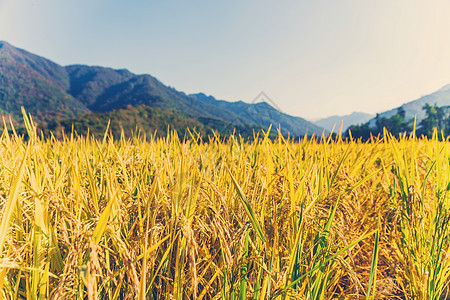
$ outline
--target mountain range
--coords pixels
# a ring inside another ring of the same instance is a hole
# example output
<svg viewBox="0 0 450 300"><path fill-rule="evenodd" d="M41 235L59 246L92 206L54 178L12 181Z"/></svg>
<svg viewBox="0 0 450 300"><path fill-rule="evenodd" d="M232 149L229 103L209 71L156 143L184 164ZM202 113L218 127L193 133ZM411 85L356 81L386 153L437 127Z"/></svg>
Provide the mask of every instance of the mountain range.
<svg viewBox="0 0 450 300"><path fill-rule="evenodd" d="M423 108L426 104L435 105L439 107L450 106L450 84L449 84L430 94L421 97L415 100L405 103L399 107L377 114L381 118L389 118L396 114L401 107L405 114L405 119L410 120L417 119L417 125L425 116L425 112ZM343 121L343 132L352 125L359 125L367 122L371 128L376 128L376 116L370 114L359 112L355 112L348 115L340 116L332 116L317 120L311 121L315 124L323 128L329 132L334 128L335 133L338 129Z"/></svg>
<svg viewBox="0 0 450 300"><path fill-rule="evenodd" d="M216 99L201 93L189 95L167 86L151 75L136 75L125 69L118 70L96 66L77 65L61 66L45 58L15 47L4 41L0 41L0 114L8 115L20 122L22 105L44 128L53 129L62 127L69 130L71 121L78 132L87 127L100 127L99 120L109 116L115 116L111 123L122 121L116 126L130 128L129 119L133 120L132 125L149 129L166 128L168 124L174 129L182 129L187 126L199 128L204 132L215 130L224 133L236 130L250 135L255 130L267 129L272 124L274 128L280 126L282 133L297 136L323 132L322 128L301 118L284 114L266 102L249 104L241 101L231 102ZM119 119L118 114L124 116Z"/></svg>
<svg viewBox="0 0 450 300"><path fill-rule="evenodd" d="M439 107L450 106L450 84L449 84L430 94L421 97L415 100L408 102L404 104L397 108L386 111L378 114L379 117L383 117L388 118L396 114L400 107L405 111L405 119L410 120L416 118L418 124L425 116L425 112L423 108L425 104L435 105L435 104ZM368 121L371 127L375 127L375 117Z"/></svg>
<svg viewBox="0 0 450 300"><path fill-rule="evenodd" d="M369 114L361 112L354 112L350 114L342 116L336 115L324 118L314 121L315 124L325 129L329 132L334 131L332 132L337 132L342 122L343 126L342 131L344 132L349 126L356 124L361 124L366 122L376 116Z"/></svg>
<svg viewBox="0 0 450 300"><path fill-rule="evenodd" d="M271 124L273 129L280 127L283 134L299 136L330 132L335 125L337 130L343 120L344 130L351 125L364 123L369 119L369 124L374 127L375 119L371 114L355 113L345 116L333 116L313 122L283 113L268 102L247 103L242 101L232 102L217 99L203 93L187 94L165 85L149 74L137 75L125 69L115 69L97 66L77 65L62 66L50 60L22 49L17 48L6 42L0 40L0 115L11 117L19 126L22 119L21 112L22 106L32 115L42 130L56 132L63 130L70 131L73 126L78 133L86 133L88 128L92 133L103 134L109 119L114 133L120 133L122 129L127 132L140 129L147 133L167 131L168 126L185 135L187 128L194 129L203 135L208 135L214 130L223 135L235 131L250 138L255 131L266 130ZM450 84L435 92L402 105L407 120L416 116L419 122L424 116L423 106L427 103L440 106L450 106ZM397 108L378 114L382 117L389 117L397 112Z"/></svg>

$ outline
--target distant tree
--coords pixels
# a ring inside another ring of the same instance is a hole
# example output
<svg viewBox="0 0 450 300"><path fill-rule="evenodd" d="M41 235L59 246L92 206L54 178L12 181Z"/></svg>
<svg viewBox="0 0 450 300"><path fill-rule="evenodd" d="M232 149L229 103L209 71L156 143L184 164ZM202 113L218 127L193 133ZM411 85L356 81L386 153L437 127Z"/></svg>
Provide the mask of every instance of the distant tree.
<svg viewBox="0 0 450 300"><path fill-rule="evenodd" d="M378 114L376 115L375 120L375 128L371 127L369 122L359 125L354 125L349 127L345 136L349 136L349 129L353 137L358 138L362 138L362 140L368 140L371 135L376 136L383 133L385 127L392 135L397 136L401 133L407 133L413 130L412 120L405 120L406 113L403 107L400 107L395 114L388 118L386 117L382 117Z"/></svg>
<svg viewBox="0 0 450 300"><path fill-rule="evenodd" d="M418 134L424 135L430 137L431 137L435 128L439 131L442 131L446 136L450 135L450 111L449 106L443 107L438 107L435 103L432 107L430 104L425 104L424 108L426 116L419 124Z"/></svg>
<svg viewBox="0 0 450 300"><path fill-rule="evenodd" d="M397 113L404 121L405 119L406 115L406 111L405 110L402 106L397 109Z"/></svg>
<svg viewBox="0 0 450 300"><path fill-rule="evenodd" d="M377 113L375 118L376 130L378 132L382 131L383 127L383 123L385 118L381 117L379 113Z"/></svg>
<svg viewBox="0 0 450 300"><path fill-rule="evenodd" d="M368 140L371 136L373 133L373 129L370 127L368 121L367 123L356 125L352 125L347 129L346 136L349 136L349 132L351 132L352 136L358 139L359 138L360 138L364 141Z"/></svg>
<svg viewBox="0 0 450 300"><path fill-rule="evenodd" d="M377 129L377 133L382 133L385 127L392 135L397 136L401 133L409 133L412 129L412 120L406 120L405 117L406 113L403 107L397 109L397 113L388 118L377 115L376 122Z"/></svg>
<svg viewBox="0 0 450 300"><path fill-rule="evenodd" d="M450 136L450 108L447 109L448 112L445 124L446 126L445 134L447 137Z"/></svg>

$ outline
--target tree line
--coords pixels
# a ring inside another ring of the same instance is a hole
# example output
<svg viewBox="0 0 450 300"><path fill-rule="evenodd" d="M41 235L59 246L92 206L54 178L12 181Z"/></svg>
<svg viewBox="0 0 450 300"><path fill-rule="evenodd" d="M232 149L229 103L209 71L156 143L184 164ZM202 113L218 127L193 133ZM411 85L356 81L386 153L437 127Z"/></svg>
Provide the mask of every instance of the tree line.
<svg viewBox="0 0 450 300"><path fill-rule="evenodd" d="M363 140L367 140L374 136L381 136L385 127L393 136L398 136L401 134L410 134L414 129L414 119L406 119L406 113L403 107L400 107L395 114L390 117L383 117L378 114L375 119L375 126L371 125L370 122L350 126L347 130L345 134L347 137L351 136L355 138L360 138ZM446 137L450 136L450 106L445 106L439 107L435 105L426 104L422 107L425 112L425 117L416 126L416 135L431 137L435 129L436 129Z"/></svg>

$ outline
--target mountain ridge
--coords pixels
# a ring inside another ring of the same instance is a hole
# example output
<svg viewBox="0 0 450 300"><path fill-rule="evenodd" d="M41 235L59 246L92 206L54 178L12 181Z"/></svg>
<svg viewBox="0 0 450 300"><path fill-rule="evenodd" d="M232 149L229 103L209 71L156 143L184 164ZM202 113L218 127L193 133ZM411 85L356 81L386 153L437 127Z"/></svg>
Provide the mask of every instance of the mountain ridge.
<svg viewBox="0 0 450 300"><path fill-rule="evenodd" d="M239 101L231 102L223 100L218 100L212 96L208 96L203 93L198 93L189 95L205 103L213 103L217 106L231 111L237 120L251 120L253 124L261 126L264 128L268 128L273 120L279 124L285 124L281 128L281 133L286 134L293 132L303 132L303 134L313 134L311 133L321 134L324 129L302 118L288 115L278 110L268 103L266 102L247 103L243 101Z"/></svg>
<svg viewBox="0 0 450 300"><path fill-rule="evenodd" d="M342 132L344 131L352 125L361 124L366 122L370 120L375 115L362 112L352 112L351 114L345 115L335 115L320 119L312 122L321 127L322 127L331 132L334 127L334 133L338 130L342 122L343 124Z"/></svg>
<svg viewBox="0 0 450 300"><path fill-rule="evenodd" d="M425 112L423 108L425 104L435 105L435 104L439 107L446 106L450 106L450 83L442 87L434 92L420 97L414 100L405 103L398 107L377 114L378 117L382 117L387 118L391 117L397 113L399 108L404 109L405 113L405 120L410 120L416 118L418 124L425 116ZM375 117L368 121L371 127L375 127L376 121Z"/></svg>
<svg viewBox="0 0 450 300"><path fill-rule="evenodd" d="M40 121L51 122L54 117L72 119L87 113L106 113L131 106L135 107L140 106L156 107L160 108L162 113L169 109L175 109L176 113L186 119L193 119L200 122L206 122L205 126L214 129L220 129L224 126L229 127L231 132L233 125L242 128L267 129L270 123L275 128L281 125L282 132L297 136L318 131L323 129L299 117L294 117L281 113L268 104L263 107L259 104L247 104L243 102L238 105L245 107L245 116L235 104L229 104L225 101L221 102L214 98L206 100L198 96L189 95L165 85L150 74L137 75L125 69L115 69L98 66L76 65L61 66L45 58L15 47L4 41L0 41L0 113L9 114L21 119L20 107L22 106Z"/></svg>

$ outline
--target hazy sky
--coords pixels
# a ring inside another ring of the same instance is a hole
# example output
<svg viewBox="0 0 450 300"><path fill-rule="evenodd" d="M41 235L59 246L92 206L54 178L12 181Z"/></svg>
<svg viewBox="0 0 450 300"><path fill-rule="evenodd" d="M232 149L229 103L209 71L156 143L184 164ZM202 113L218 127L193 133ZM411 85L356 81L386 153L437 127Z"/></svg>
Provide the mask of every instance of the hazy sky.
<svg viewBox="0 0 450 300"><path fill-rule="evenodd" d="M165 84L187 93L203 92L228 101L242 100L250 102L263 90L285 113L310 118L361 111L372 113L392 108L436 90L450 82L450 1L446 0L289 0L278 1L172 0L0 0L0 39L65 65L77 63L130 69L134 73L150 73Z"/></svg>

